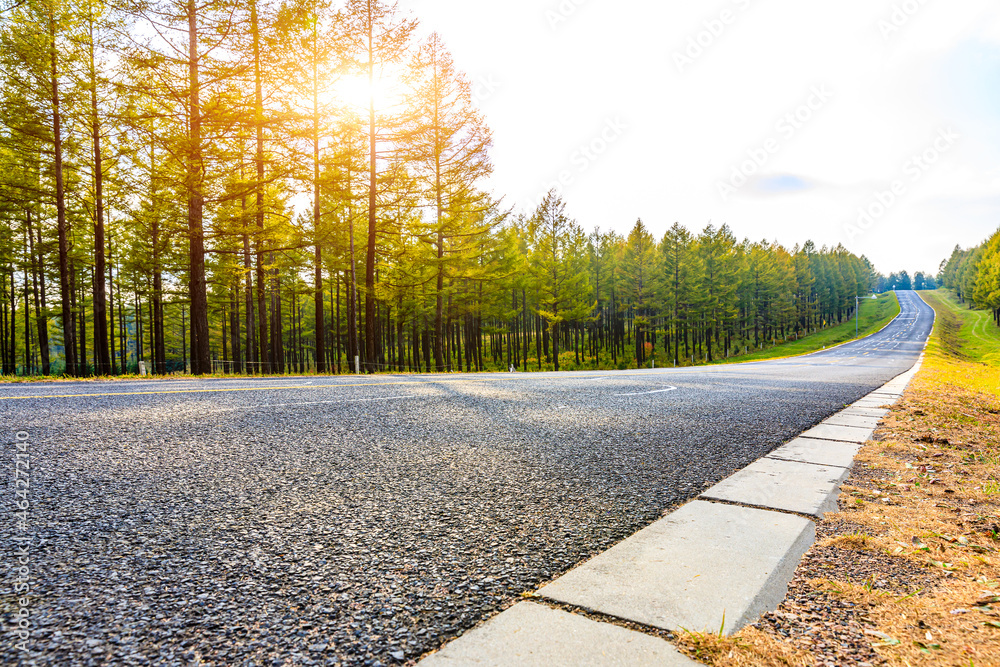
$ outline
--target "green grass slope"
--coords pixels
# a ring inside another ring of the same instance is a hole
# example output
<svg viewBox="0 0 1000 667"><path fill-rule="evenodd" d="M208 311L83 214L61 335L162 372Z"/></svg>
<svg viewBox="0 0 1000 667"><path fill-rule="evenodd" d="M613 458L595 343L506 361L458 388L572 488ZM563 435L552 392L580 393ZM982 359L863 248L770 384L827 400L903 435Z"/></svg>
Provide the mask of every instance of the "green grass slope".
<svg viewBox="0 0 1000 667"><path fill-rule="evenodd" d="M938 313L942 320L942 326L946 327L944 344L949 348L949 352L964 360L1000 368L1000 328L994 324L990 310L972 310L965 304L960 303L952 291L942 288L934 291L923 291L919 293Z"/></svg>

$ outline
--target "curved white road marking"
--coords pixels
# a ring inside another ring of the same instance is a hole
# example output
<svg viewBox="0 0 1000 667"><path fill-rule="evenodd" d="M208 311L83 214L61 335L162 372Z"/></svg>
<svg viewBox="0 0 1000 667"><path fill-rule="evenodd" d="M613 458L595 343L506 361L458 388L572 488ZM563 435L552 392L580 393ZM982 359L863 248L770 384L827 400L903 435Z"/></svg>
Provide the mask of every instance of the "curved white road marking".
<svg viewBox="0 0 1000 667"><path fill-rule="evenodd" d="M646 395L666 392L673 391L678 388L674 386L667 386L664 388L650 391L633 393L618 394L614 394L614 396L633 396Z"/></svg>

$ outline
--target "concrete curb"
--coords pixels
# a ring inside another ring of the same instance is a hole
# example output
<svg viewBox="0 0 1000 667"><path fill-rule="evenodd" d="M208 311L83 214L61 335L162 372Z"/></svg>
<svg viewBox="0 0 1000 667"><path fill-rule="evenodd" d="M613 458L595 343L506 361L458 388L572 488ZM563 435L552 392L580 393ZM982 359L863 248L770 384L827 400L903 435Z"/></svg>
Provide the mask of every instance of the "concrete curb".
<svg viewBox="0 0 1000 667"><path fill-rule="evenodd" d="M598 622L582 616L531 602L520 602L422 660L420 664L430 667L463 666L467 665L499 667L514 665L530 667L548 667L553 665L594 666L643 666L682 667L698 664L680 653L665 640L612 624Z"/></svg>
<svg viewBox="0 0 1000 667"><path fill-rule="evenodd" d="M582 615L527 602L518 603L419 661L428 665L623 665L627 664L698 665L662 638L623 627L625 623L670 631L691 630L732 634L781 603L801 558L815 540L815 523L825 512L836 511L841 482L848 477L855 453L868 441L890 404L897 402L923 362L924 352L912 367L823 422L704 492L697 498L539 589L537 599L577 608L623 624L593 620Z"/></svg>

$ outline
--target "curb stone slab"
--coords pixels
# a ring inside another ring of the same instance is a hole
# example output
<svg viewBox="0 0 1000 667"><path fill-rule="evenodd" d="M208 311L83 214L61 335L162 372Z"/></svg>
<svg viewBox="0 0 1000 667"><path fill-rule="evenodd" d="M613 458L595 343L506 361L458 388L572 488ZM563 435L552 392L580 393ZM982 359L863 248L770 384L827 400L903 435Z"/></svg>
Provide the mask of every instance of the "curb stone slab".
<svg viewBox="0 0 1000 667"><path fill-rule="evenodd" d="M706 500L718 500L797 513L821 518L825 512L836 511L840 485L850 472L847 468L806 462L780 460L765 457L751 464L702 493L700 497Z"/></svg>
<svg viewBox="0 0 1000 667"><path fill-rule="evenodd" d="M847 442L862 444L871 438L874 430L873 428L834 425L824 422L800 434L801 437Z"/></svg>
<svg viewBox="0 0 1000 667"><path fill-rule="evenodd" d="M886 399L877 398L873 399L867 398L862 398L850 407L869 408L884 409L883 406L892 402Z"/></svg>
<svg viewBox="0 0 1000 667"><path fill-rule="evenodd" d="M877 417L868 417L868 416L839 413L830 417L821 423L826 424L840 426L848 426L872 429L876 429L881 420Z"/></svg>
<svg viewBox="0 0 1000 667"><path fill-rule="evenodd" d="M838 415L856 415L870 417L876 417L880 419L888 414L889 410L882 408L874 408L851 406L839 412Z"/></svg>
<svg viewBox="0 0 1000 667"><path fill-rule="evenodd" d="M796 438L771 452L766 458L778 459L827 466L834 466L844 468L850 468L853 464L854 457L861 447L861 445L803 438Z"/></svg>
<svg viewBox="0 0 1000 667"><path fill-rule="evenodd" d="M582 616L530 602L520 602L489 620L485 624L462 635L419 663L425 667L470 666L508 667L514 665L529 667L548 667L552 665L569 665L586 667L629 666L695 667L700 664L684 656L665 640L611 624L594 621Z"/></svg>
<svg viewBox="0 0 1000 667"><path fill-rule="evenodd" d="M802 517L764 510L695 500L553 581L537 592L543 597L666 630L719 631L729 634L752 622L765 611L775 608L787 594L787 584L816 533L813 522Z"/></svg>

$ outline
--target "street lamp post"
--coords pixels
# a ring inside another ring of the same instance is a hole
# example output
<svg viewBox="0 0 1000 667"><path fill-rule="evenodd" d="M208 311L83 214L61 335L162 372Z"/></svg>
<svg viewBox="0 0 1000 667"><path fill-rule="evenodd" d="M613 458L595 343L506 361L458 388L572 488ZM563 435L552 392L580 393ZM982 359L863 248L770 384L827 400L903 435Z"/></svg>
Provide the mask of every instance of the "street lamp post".
<svg viewBox="0 0 1000 667"><path fill-rule="evenodd" d="M859 334L859 327L858 323L859 317L859 302L861 298L877 299L877 296L873 294L869 297L864 297L856 296L856 339Z"/></svg>

